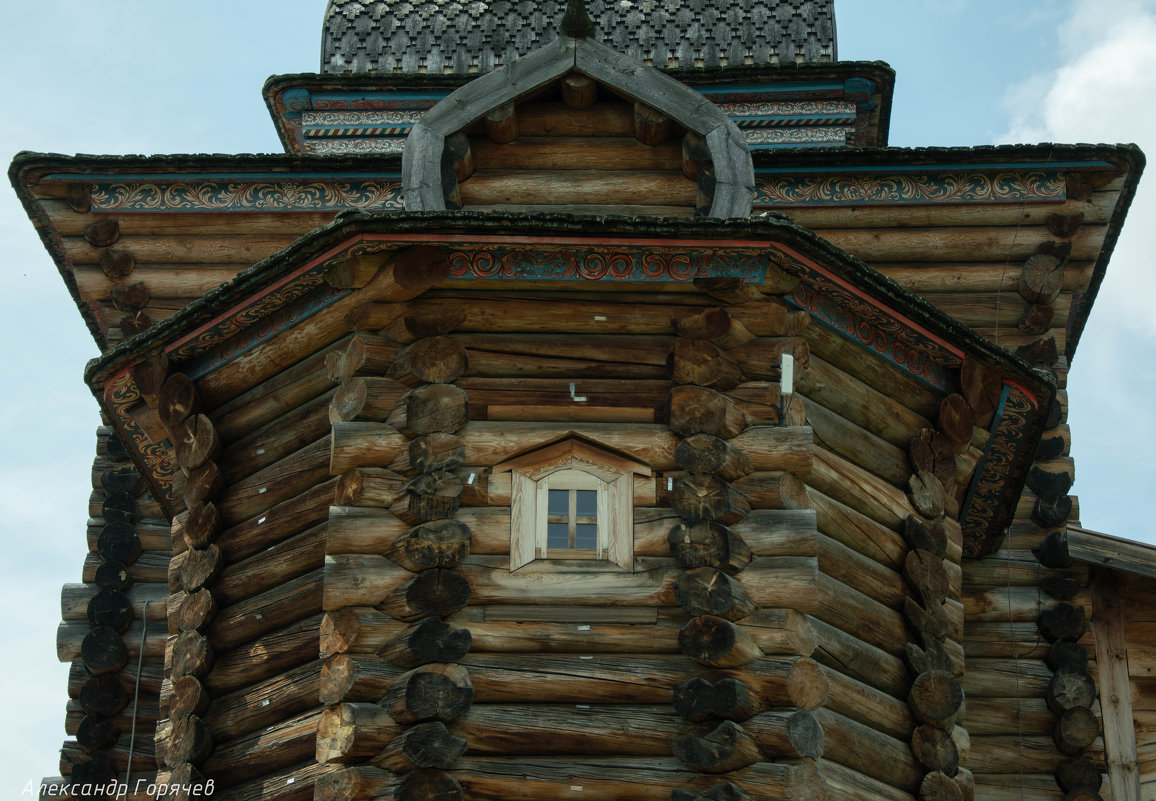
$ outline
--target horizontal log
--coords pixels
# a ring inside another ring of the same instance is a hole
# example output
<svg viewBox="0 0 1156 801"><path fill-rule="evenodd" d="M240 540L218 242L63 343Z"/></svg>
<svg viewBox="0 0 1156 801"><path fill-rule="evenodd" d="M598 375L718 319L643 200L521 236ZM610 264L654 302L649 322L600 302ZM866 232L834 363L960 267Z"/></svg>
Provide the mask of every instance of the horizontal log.
<svg viewBox="0 0 1156 801"><path fill-rule="evenodd" d="M221 572L212 586L213 596L219 605L230 605L285 583L303 574L320 569L323 565L326 539L326 529L324 525L319 525L295 535L267 549L261 553L229 565Z"/></svg>
<svg viewBox="0 0 1156 801"><path fill-rule="evenodd" d="M477 163L491 169L539 169L558 170L581 169L643 169L672 170L680 166L681 156L679 145L672 142L657 146L644 144L631 137L599 136L567 137L530 136L522 135L517 140L500 146L480 138L471 139L471 150Z"/></svg>
<svg viewBox="0 0 1156 801"><path fill-rule="evenodd" d="M317 352L309 354L295 363L284 365L282 370L272 373L270 377L214 408L210 415L226 443L233 442L265 426L272 421L306 405L315 398L333 391L333 384L324 374L323 369L327 353L342 351L348 343L349 337L343 337Z"/></svg>
<svg viewBox="0 0 1156 801"><path fill-rule="evenodd" d="M876 229L867 230L845 229L827 229L823 234L825 239L868 262L887 260L912 262L927 261L1007 260L1022 261L1033 255L1041 245L1055 238L1044 226L1010 226L1004 229L955 227L900 230ZM1072 259L1094 258L1104 236L1104 227L1084 225L1073 239Z"/></svg>
<svg viewBox="0 0 1156 801"><path fill-rule="evenodd" d="M851 548L878 563L897 571L901 568L908 548L901 534L837 500L826 495L813 487L809 487L808 492L816 517L818 527L821 532L847 548Z"/></svg>
<svg viewBox="0 0 1156 801"><path fill-rule="evenodd" d="M896 739L827 709L818 709L814 714L821 726L825 737L825 755L827 759L849 767L870 777L913 793L922 781L925 770L913 757L907 742Z"/></svg>
<svg viewBox="0 0 1156 801"><path fill-rule="evenodd" d="M148 621L144 626L139 622L135 622L120 636L130 661L136 659L141 651L141 634L145 633L143 649L146 658L164 657L167 634L167 627L159 621ZM86 621L66 621L58 624L56 638L57 660L63 663L81 660L81 648L86 636L92 631L91 625Z"/></svg>
<svg viewBox="0 0 1156 801"><path fill-rule="evenodd" d="M215 742L224 742L240 737L317 706L320 684L321 662L314 660L268 679L213 698L210 707L203 717Z"/></svg>
<svg viewBox="0 0 1156 801"><path fill-rule="evenodd" d="M451 727L451 731L467 740L467 755L544 755L669 756L671 752L671 736L689 730L689 725L676 716L672 710L659 707L618 705L613 707L537 704L532 706L475 704L469 715Z"/></svg>
<svg viewBox="0 0 1156 801"><path fill-rule="evenodd" d="M982 769L985 774L1023 774L1054 773L1059 764L1069 757L1058 750L1051 737L1034 737L1014 735L999 736L972 736L971 741L971 764Z"/></svg>
<svg viewBox="0 0 1156 801"><path fill-rule="evenodd" d="M815 448L814 470L807 483L831 498L841 502L879 523L898 531L904 520L915 511L903 491L889 484L849 461L823 448Z"/></svg>
<svg viewBox="0 0 1156 801"><path fill-rule="evenodd" d="M364 467L351 470L343 474L339 479L335 494L335 503L341 505L388 508L401 496L407 479L403 476L383 468Z"/></svg>
<svg viewBox="0 0 1156 801"><path fill-rule="evenodd" d="M479 169L469 180L461 184L462 201L465 207L481 204L531 203L541 205L607 202L642 205L655 202L665 205L693 205L695 186L679 173L656 171L630 170L616 173L597 170L541 171L523 170L495 171Z"/></svg>
<svg viewBox="0 0 1156 801"><path fill-rule="evenodd" d="M369 765L334 765L334 770L316 782L313 798L317 801L370 801L397 791L406 779L399 780L386 770ZM416 773L409 775L417 776L422 774ZM438 771L436 775L445 775Z"/></svg>
<svg viewBox="0 0 1156 801"><path fill-rule="evenodd" d="M818 577L818 591L817 604L813 612L816 618L844 631L856 631L864 641L892 654L901 655L907 638L907 628L901 614L841 582L821 573Z"/></svg>
<svg viewBox="0 0 1156 801"><path fill-rule="evenodd" d="M405 442L405 438L389 425L375 422L337 422L332 425L332 449L329 455L328 469L331 474L339 475L359 467L382 467L389 464Z"/></svg>
<svg viewBox="0 0 1156 801"><path fill-rule="evenodd" d="M119 672L93 678L80 661L72 662L68 670L68 697L80 702L86 713L101 716L116 714L118 706L122 710L130 703L136 687L139 683L142 697L159 695L164 677L162 659L146 658L140 667L139 682L137 672L137 662L132 662ZM117 690L118 683L123 693Z"/></svg>
<svg viewBox="0 0 1156 801"><path fill-rule="evenodd" d="M324 392L268 422L259 428L246 432L244 436L231 440L216 461L226 484L234 483L320 439L329 433L328 411L333 394L332 387L329 392Z"/></svg>
<svg viewBox="0 0 1156 801"><path fill-rule="evenodd" d="M968 585L975 588L1017 586L1037 586L1042 578L1053 574L1051 570L1043 567L1032 551L1001 549L999 553L982 559L969 559L964 562L963 569L964 578ZM1086 564L1075 563L1063 570L1063 574L1070 576L1082 585L1087 583L1089 570Z"/></svg>
<svg viewBox="0 0 1156 801"><path fill-rule="evenodd" d="M377 704L351 703L341 703L325 709L318 723L316 750L316 760L321 763L340 764L361 761L376 754L389 744L403 729Z"/></svg>
<svg viewBox="0 0 1156 801"><path fill-rule="evenodd" d="M217 653L213 671L203 681L210 694L221 695L289 670L314 659L318 628L322 619L318 613L268 633L234 648Z"/></svg>
<svg viewBox="0 0 1156 801"><path fill-rule="evenodd" d="M1017 660L989 658L969 659L963 687L967 698L1014 698L1032 695L1042 698L1052 678L1052 672L1042 660L1042 654L1039 660L1022 658Z"/></svg>
<svg viewBox="0 0 1156 801"><path fill-rule="evenodd" d="M1067 794L1057 785L1056 778L1051 772L1010 774L983 772L975 775L976 797L998 801L1017 801L1026 797L1045 799L1049 801L1066 801Z"/></svg>
<svg viewBox="0 0 1156 801"><path fill-rule="evenodd" d="M1038 619L1042 611L1051 603L1046 595L1042 595L1037 587L1006 587L1002 589L968 589L963 592L962 601L969 621L974 620L978 622L1028 622ZM1086 588L1076 593L1073 597L1064 600L1068 603L1075 606L1083 606L1088 609L1092 608L1091 591Z"/></svg>
<svg viewBox="0 0 1156 801"><path fill-rule="evenodd" d="M817 403L812 402L807 404L807 419L813 430L816 444L838 454L894 486L903 488L911 472L906 448L894 445Z"/></svg>
<svg viewBox="0 0 1156 801"><path fill-rule="evenodd" d="M827 362L928 420L935 420L942 397L939 393L921 384L915 379L895 366L861 349L846 347L846 340L839 334L822 326L813 326L808 329L807 339L812 352Z"/></svg>
<svg viewBox="0 0 1156 801"><path fill-rule="evenodd" d="M910 685L909 673L902 659L834 626L815 618L808 618L814 633L816 647L812 655L815 660L826 667L840 672L864 684L898 698L905 698Z"/></svg>
<svg viewBox="0 0 1156 801"><path fill-rule="evenodd" d="M319 764L311 756L308 760L274 771L231 788L228 797L234 801L312 801L315 783L320 781L327 775L335 770L336 766Z"/></svg>
<svg viewBox="0 0 1156 801"><path fill-rule="evenodd" d="M1050 737L1056 721L1043 698L967 698L965 726L972 737L991 735L1024 735L1036 737Z"/></svg>
<svg viewBox="0 0 1156 801"><path fill-rule="evenodd" d="M337 478L320 483L271 507L265 511L221 531L216 542L227 563L239 562L318 524L326 521L337 483Z"/></svg>
<svg viewBox="0 0 1156 801"><path fill-rule="evenodd" d="M668 801L675 790L708 790L719 783L720 777L692 773L674 758L613 758L552 760L548 759L485 759L468 757L456 763L450 773L461 785L466 797L495 801L508 799L511 786L523 788L527 796L544 801L562 801L572 797L580 786L583 798L596 801ZM813 762L806 761L798 763L760 763L729 774L726 778L750 797L778 801L816 801L824 795L822 785Z"/></svg>
<svg viewBox="0 0 1156 801"><path fill-rule="evenodd" d="M457 662L471 647L471 636L469 630L455 628L433 614L426 615L390 640L378 651L378 655L395 666L406 668L418 667L432 664Z"/></svg>
<svg viewBox="0 0 1156 801"><path fill-rule="evenodd" d="M915 796L888 783L873 778L846 766L828 759L819 760L819 771L827 791L827 798L831 801L859 801L859 799L870 799L874 801L914 801Z"/></svg>
<svg viewBox="0 0 1156 801"><path fill-rule="evenodd" d="M213 753L205 760L202 769L205 774L221 777L218 784L222 789L235 786L298 763L313 757L318 724L322 713L322 709L315 709L284 720L277 724L224 743L218 743Z"/></svg>
<svg viewBox="0 0 1156 801"><path fill-rule="evenodd" d="M207 631L208 636L217 650L226 650L321 611L323 570L314 570L235 604L221 608Z"/></svg>
<svg viewBox="0 0 1156 801"><path fill-rule="evenodd" d="M376 652L387 643L408 629L408 624L398 621L372 607L347 607L326 612L320 628L320 653L323 658L343 653L367 654Z"/></svg>
<svg viewBox="0 0 1156 801"><path fill-rule="evenodd" d="M330 436L327 436L302 448L228 487L216 503L224 526L233 526L299 494L329 479Z"/></svg>
<svg viewBox="0 0 1156 801"><path fill-rule="evenodd" d="M71 700L66 703L65 733L76 738L82 722L87 719L91 721L104 721L116 732L130 732L134 716L138 724L138 730L148 737L153 736L150 726L154 727L159 718L159 703L156 697L147 698L142 695L136 706L135 715L132 706L128 706L112 717L97 715L86 715L82 703ZM83 736L77 739L83 741Z"/></svg>
<svg viewBox="0 0 1156 801"><path fill-rule="evenodd" d="M131 738L127 733L119 736L114 746L99 752L103 754L118 773L123 774L128 767L131 753L132 766L142 771L156 770L158 764L152 738L148 737ZM65 741L60 750L60 765L62 774L68 768L80 773L79 765L87 761L89 757L75 741ZM107 780L103 784L107 785Z"/></svg>
<svg viewBox="0 0 1156 801"><path fill-rule="evenodd" d="M293 368L301 364L310 356L327 348L347 336L348 332L343 323L343 316L355 306L368 301L397 299L394 287L371 282L368 286L335 302L322 313L313 315L256 346L202 380L199 388L206 408L215 408L269 380L286 368ZM382 270L383 284L389 284L389 274ZM325 374L318 369L317 375L321 377Z"/></svg>
<svg viewBox="0 0 1156 801"><path fill-rule="evenodd" d="M143 551L167 551L173 544L171 538L171 525L141 520L137 520L132 526ZM88 549L93 552L97 552L99 538L106 525L111 522L103 517L98 518L89 518L87 532Z"/></svg>
<svg viewBox="0 0 1156 801"><path fill-rule="evenodd" d="M168 594L167 585L158 583L136 583L124 593L125 599L130 605L133 620L146 619L154 621L165 619L165 600ZM92 599L101 590L96 584L64 584L61 590L61 620L88 620L88 608Z"/></svg>
<svg viewBox="0 0 1156 801"><path fill-rule="evenodd" d="M438 314L449 308L464 308L466 315L455 331L463 333L477 333L483 336L462 338L467 347L478 347L496 333L579 333L590 336L609 335L676 335L675 321L703 311L697 300L690 296L616 295L593 300L570 298L475 298L465 305L458 299L425 297L407 305L411 314ZM802 316L778 303L761 303L728 309L729 313L757 337L783 337L799 333ZM565 341L540 338L537 348L548 342L559 347L566 347ZM673 342L668 340L665 345L644 350L669 353ZM615 346L614 340L596 340L597 345ZM642 345L641 340L616 344Z"/></svg>
<svg viewBox="0 0 1156 801"><path fill-rule="evenodd" d="M402 670L373 654L338 653L326 659L321 669L319 697L323 704L330 705L340 702L376 702L383 697L394 679L401 675Z"/></svg>
<svg viewBox="0 0 1156 801"><path fill-rule="evenodd" d="M144 551L132 564L127 566L127 572L134 582L147 583L167 583L171 558L169 551ZM81 577L83 584L96 584L98 570L106 562L99 555L90 552L85 556Z"/></svg>
<svg viewBox="0 0 1156 801"><path fill-rule="evenodd" d="M837 713L903 741L908 741L915 724L907 703L887 693L832 668L824 667L823 671L828 681L829 691L826 707Z"/></svg>

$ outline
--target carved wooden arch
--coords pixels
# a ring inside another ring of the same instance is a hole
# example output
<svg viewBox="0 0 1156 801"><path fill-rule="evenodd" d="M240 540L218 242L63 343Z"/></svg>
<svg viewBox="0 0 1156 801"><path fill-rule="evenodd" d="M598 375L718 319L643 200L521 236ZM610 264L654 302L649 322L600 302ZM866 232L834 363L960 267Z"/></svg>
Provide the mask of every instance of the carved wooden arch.
<svg viewBox="0 0 1156 801"><path fill-rule="evenodd" d="M490 111L574 70L647 104L706 140L715 169L716 187L709 217L749 217L754 195L753 163L746 141L735 125L720 109L692 89L649 66L592 40L563 37L459 88L433 107L411 130L404 149L402 174L404 200L406 211L442 210L446 208L442 190L442 157L445 138L461 130Z"/></svg>

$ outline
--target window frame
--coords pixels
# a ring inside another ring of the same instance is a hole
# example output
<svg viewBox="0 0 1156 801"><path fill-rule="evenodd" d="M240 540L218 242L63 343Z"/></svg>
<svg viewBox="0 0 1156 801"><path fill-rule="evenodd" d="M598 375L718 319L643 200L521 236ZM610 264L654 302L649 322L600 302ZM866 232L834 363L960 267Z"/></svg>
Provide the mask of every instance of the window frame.
<svg viewBox="0 0 1156 801"><path fill-rule="evenodd" d="M581 559L611 563L624 570L633 571L633 523L634 475L651 476L650 467L628 457L571 437L517 457L493 468L494 474L509 471L511 515L510 572L515 571L536 560L561 559ZM560 556L551 556L547 544L548 497L551 477L565 471L574 471L591 476L597 482L598 536L597 547L593 558L565 550L560 551Z"/></svg>

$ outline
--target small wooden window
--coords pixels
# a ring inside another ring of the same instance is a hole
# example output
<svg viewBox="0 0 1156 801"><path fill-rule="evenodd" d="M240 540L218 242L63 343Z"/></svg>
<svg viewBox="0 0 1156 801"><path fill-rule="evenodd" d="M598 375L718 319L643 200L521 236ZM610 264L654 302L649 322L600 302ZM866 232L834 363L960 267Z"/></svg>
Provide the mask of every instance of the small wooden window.
<svg viewBox="0 0 1156 801"><path fill-rule="evenodd" d="M552 553L555 558L605 558L606 536L605 525L599 526L599 498L602 482L596 477L579 470L571 469L551 474L541 481L539 495L545 497L544 540L537 549L541 559ZM536 525L543 529L540 517Z"/></svg>
<svg viewBox="0 0 1156 801"><path fill-rule="evenodd" d="M511 521L510 570L515 570L537 559L575 559L605 561L627 570L633 570L633 490L635 474L650 475L649 467L579 440L566 440L516 458L495 468L495 473L510 471Z"/></svg>

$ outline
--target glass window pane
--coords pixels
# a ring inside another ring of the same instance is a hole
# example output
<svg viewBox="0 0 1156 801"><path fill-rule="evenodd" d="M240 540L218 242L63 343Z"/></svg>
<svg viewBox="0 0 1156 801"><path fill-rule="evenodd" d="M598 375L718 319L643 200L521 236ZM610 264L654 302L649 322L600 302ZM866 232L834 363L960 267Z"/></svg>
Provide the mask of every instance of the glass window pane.
<svg viewBox="0 0 1156 801"><path fill-rule="evenodd" d="M597 492L594 490L577 490L577 515L582 516L596 516L597 512Z"/></svg>
<svg viewBox="0 0 1156 801"><path fill-rule="evenodd" d="M597 525L579 524L576 527L576 535L575 548L582 550L595 550L597 543Z"/></svg>
<svg viewBox="0 0 1156 801"><path fill-rule="evenodd" d="M547 526L547 549L549 550L569 548L568 535L568 527L566 524L550 523Z"/></svg>
<svg viewBox="0 0 1156 801"><path fill-rule="evenodd" d="M548 495L548 515L569 515L569 490L549 490Z"/></svg>

